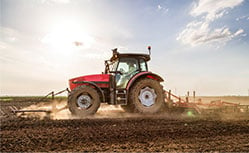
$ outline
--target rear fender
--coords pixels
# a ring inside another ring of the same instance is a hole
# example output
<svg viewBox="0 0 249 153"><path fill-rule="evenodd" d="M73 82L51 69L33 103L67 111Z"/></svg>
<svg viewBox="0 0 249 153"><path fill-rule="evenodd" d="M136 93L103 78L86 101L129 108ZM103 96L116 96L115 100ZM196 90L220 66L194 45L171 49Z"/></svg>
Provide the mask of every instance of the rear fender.
<svg viewBox="0 0 249 153"><path fill-rule="evenodd" d="M75 84L79 84L79 86L82 85L88 85L89 87L89 85L96 89L100 94L100 100L103 102L105 102L105 96L103 90L98 86L96 86L98 85L92 82L86 81L76 81L71 83Z"/></svg>
<svg viewBox="0 0 249 153"><path fill-rule="evenodd" d="M131 78L126 87L127 91L129 91L130 87L138 80L142 78L148 78L161 82L165 81L160 76L151 72L141 72L137 74Z"/></svg>

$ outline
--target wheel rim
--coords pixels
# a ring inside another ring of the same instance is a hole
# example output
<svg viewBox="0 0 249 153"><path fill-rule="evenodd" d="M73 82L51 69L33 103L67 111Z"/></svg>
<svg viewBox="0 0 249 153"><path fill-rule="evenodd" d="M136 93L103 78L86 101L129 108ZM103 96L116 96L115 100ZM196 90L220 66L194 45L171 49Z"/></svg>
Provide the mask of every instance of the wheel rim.
<svg viewBox="0 0 249 153"><path fill-rule="evenodd" d="M155 104L156 98L157 96L154 90L154 89L147 87L145 88L140 90L139 99L142 104L147 107L149 107Z"/></svg>
<svg viewBox="0 0 249 153"><path fill-rule="evenodd" d="M92 104L92 100L90 96L88 95L82 95L77 98L77 103L78 107L82 109L82 108L85 109L89 108Z"/></svg>

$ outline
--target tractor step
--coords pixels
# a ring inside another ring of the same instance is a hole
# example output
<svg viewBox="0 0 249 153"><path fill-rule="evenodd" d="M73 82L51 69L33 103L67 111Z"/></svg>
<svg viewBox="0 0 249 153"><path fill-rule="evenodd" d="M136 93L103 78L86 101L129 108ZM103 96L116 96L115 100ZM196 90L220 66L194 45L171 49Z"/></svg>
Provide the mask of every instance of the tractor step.
<svg viewBox="0 0 249 153"><path fill-rule="evenodd" d="M117 104L126 105L127 103L127 92L125 88L123 89L116 89L116 102Z"/></svg>

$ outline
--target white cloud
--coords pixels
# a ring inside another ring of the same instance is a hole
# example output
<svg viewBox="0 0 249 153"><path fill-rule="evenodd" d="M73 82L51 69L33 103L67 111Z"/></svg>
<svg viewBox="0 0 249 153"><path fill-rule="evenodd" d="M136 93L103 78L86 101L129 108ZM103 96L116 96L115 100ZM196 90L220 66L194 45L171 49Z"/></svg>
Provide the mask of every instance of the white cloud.
<svg viewBox="0 0 249 153"><path fill-rule="evenodd" d="M212 30L209 27L208 23L204 22L203 23L201 22L196 23L194 20L193 22L189 23L186 28L181 32L177 38L177 40L181 40L183 44L194 46L200 45L208 43L225 43L235 37L238 36L244 32L243 29L239 29L237 32L233 33L226 27L219 28Z"/></svg>
<svg viewBox="0 0 249 153"><path fill-rule="evenodd" d="M157 6L158 10L161 10L162 9L161 5L159 5Z"/></svg>
<svg viewBox="0 0 249 153"><path fill-rule="evenodd" d="M236 21L243 20L244 19L249 20L249 16L243 15L245 16L243 16L236 18Z"/></svg>
<svg viewBox="0 0 249 153"><path fill-rule="evenodd" d="M230 29L226 27L218 28L211 30L208 23L206 22L198 22L194 21L190 23L189 23L183 31L178 35L177 40L182 41L183 44L194 46L205 44L209 44L213 43L222 44L222 45L233 38L243 34L245 30L241 29L240 29L235 32L234 33L230 31Z"/></svg>
<svg viewBox="0 0 249 153"><path fill-rule="evenodd" d="M234 36L237 36L243 33L245 31L243 29L239 29L235 34L234 32Z"/></svg>
<svg viewBox="0 0 249 153"><path fill-rule="evenodd" d="M244 33L240 36L246 37L247 35L248 34Z"/></svg>
<svg viewBox="0 0 249 153"><path fill-rule="evenodd" d="M164 12L162 13L166 13L170 10L169 9L160 5L157 5L157 11Z"/></svg>
<svg viewBox="0 0 249 153"><path fill-rule="evenodd" d="M198 3L197 5L196 3L190 14L193 16L197 16L201 15L206 14L206 19L211 21L216 19L222 17L224 13L224 9L231 8L232 8L242 3L244 1L242 0L199 0Z"/></svg>
<svg viewBox="0 0 249 153"><path fill-rule="evenodd" d="M195 17L199 16L203 17L199 20L196 20L192 21L186 25L185 29L180 33L176 39L184 44L194 46L205 44L215 43L220 44L224 44L228 41L235 37L243 34L245 30L241 29L240 29L235 32L231 32L229 28L225 26L221 28L216 28L212 29L210 26L211 23L216 20L222 17L223 15L228 13L226 8L232 8L242 3L244 1L242 0L218 0L220 1L214 0L199 0L197 4L195 4L193 9L191 10L190 14Z"/></svg>

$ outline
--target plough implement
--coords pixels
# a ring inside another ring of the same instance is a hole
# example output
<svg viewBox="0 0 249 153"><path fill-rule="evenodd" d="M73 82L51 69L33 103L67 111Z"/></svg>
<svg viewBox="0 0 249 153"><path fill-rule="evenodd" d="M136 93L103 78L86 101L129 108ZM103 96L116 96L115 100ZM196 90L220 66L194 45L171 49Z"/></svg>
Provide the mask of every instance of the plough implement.
<svg viewBox="0 0 249 153"><path fill-rule="evenodd" d="M166 100L168 104L170 112L171 111L180 112L184 113L183 112L190 114L196 114L203 115L216 114L227 113L248 114L249 112L249 105L243 105L236 103L227 102L220 100L211 101L210 103L203 103L199 98L197 102L189 101L189 97L185 97L187 98L185 100L179 96L177 96L171 93L171 90L168 91L165 91L166 96Z"/></svg>
<svg viewBox="0 0 249 153"><path fill-rule="evenodd" d="M56 96L66 92L68 93L70 92L68 88L65 89L58 92L56 92L52 91L45 96L40 98L21 98L18 100L15 99L15 104L12 104L12 102L1 102L0 117L8 116L20 114L22 116L26 114L27 113L46 113L47 118L48 117L50 116L52 112L59 112L67 108L67 106L58 109L55 103L52 102L56 99ZM45 104L49 104L53 107L50 109L30 109L29 106L32 105L40 105L41 103Z"/></svg>

